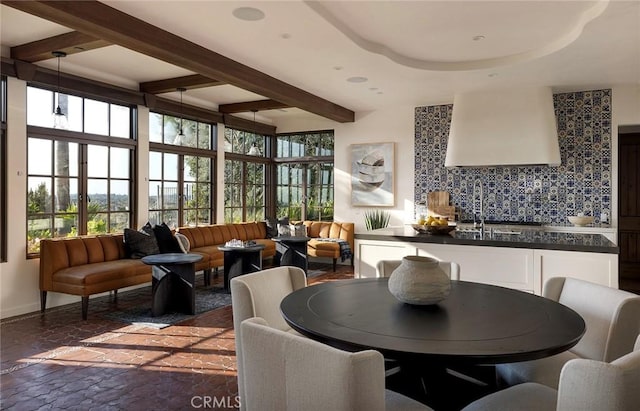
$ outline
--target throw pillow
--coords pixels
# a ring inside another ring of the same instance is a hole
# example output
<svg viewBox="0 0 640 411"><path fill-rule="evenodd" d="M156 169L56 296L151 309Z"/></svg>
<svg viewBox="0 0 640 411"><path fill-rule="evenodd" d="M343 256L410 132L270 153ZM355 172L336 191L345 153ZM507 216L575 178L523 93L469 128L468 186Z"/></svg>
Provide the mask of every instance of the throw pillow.
<svg viewBox="0 0 640 411"><path fill-rule="evenodd" d="M298 225L290 225L290 230L291 236L300 237L305 237L306 235L306 226L300 224Z"/></svg>
<svg viewBox="0 0 640 411"><path fill-rule="evenodd" d="M179 233L175 233L174 235L179 245L179 246L183 253L189 253L190 249L190 242L188 238L184 235Z"/></svg>
<svg viewBox="0 0 640 411"><path fill-rule="evenodd" d="M125 247L130 257L131 258L138 259L148 255L158 254L160 253L157 242L150 225L148 227L144 227L139 231L127 228L124 231L124 239Z"/></svg>
<svg viewBox="0 0 640 411"><path fill-rule="evenodd" d="M181 253L182 251L178 242L174 236L170 228L164 222L160 225L155 225L153 228L153 232L155 235L158 245L160 253Z"/></svg>
<svg viewBox="0 0 640 411"><path fill-rule="evenodd" d="M278 236L292 236L291 231L290 227L292 227L288 224L278 224L277 227L278 232Z"/></svg>
<svg viewBox="0 0 640 411"><path fill-rule="evenodd" d="M272 238L277 236L278 234L277 221L276 219L271 217L267 217L265 220L266 228L266 237L268 238Z"/></svg>

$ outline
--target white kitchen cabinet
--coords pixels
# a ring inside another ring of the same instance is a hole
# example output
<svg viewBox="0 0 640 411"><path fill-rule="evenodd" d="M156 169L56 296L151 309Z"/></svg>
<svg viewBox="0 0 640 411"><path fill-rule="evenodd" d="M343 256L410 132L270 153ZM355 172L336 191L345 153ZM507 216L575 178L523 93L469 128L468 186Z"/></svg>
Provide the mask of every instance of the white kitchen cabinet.
<svg viewBox="0 0 640 411"><path fill-rule="evenodd" d="M355 239L355 278L377 278L376 265L380 260L399 260L408 255L430 256L440 260L457 262L460 266L460 280L484 283L516 289L541 295L544 282L550 278L558 276L571 277L618 288L618 254L604 253L518 248L446 244L394 241Z"/></svg>
<svg viewBox="0 0 640 411"><path fill-rule="evenodd" d="M411 255L416 255L416 248L411 243L387 241L367 240L355 240L355 245L356 251L354 273L355 278L373 278L377 277L376 266L379 261L384 260L401 260L404 256Z"/></svg>
<svg viewBox="0 0 640 411"><path fill-rule="evenodd" d="M615 288L619 288L618 279L618 254L561 251L549 250L534 250L534 261L535 271L540 273L539 282L536 286L535 294L541 294L544 283L549 279L553 277L570 277L592 282Z"/></svg>
<svg viewBox="0 0 640 411"><path fill-rule="evenodd" d="M418 255L433 257L439 260L454 261L460 265L460 280L489 284L526 291L533 292L536 284L533 260L533 250L528 249L458 245L424 244L417 244Z"/></svg>

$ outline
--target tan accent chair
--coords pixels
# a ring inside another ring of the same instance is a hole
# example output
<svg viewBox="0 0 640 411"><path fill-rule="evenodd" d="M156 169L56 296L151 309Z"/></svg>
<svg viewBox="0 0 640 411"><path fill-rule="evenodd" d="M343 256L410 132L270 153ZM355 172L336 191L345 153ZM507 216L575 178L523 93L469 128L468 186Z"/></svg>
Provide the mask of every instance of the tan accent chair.
<svg viewBox="0 0 640 411"><path fill-rule="evenodd" d="M385 389L383 357L378 351L368 350L353 353L340 350L310 339L298 336L269 327L268 323L262 318L252 318L242 322L241 327L243 336L242 349L244 354L245 394L241 399L242 406L249 411L259 410L290 411L323 411L327 410L340 411L428 410L428 407L400 394Z"/></svg>
<svg viewBox="0 0 640 411"><path fill-rule="evenodd" d="M583 358L608 363L632 351L636 337L640 332L640 296L624 291L572 278L556 277L546 281L543 291L543 296L568 306L582 316L586 324L585 334L577 344L569 350L553 356L537 360L496 365L496 373L500 384L509 386L527 382L536 382L557 389L562 368L569 360Z"/></svg>
<svg viewBox="0 0 640 411"><path fill-rule="evenodd" d="M560 411L634 411L640 409L640 336L638 336L633 352L625 355L610 363L585 359L574 359L567 362L563 367L560 375L558 391L545 385L534 383L520 384L486 396L468 405L463 411L555 410Z"/></svg>
<svg viewBox="0 0 640 411"><path fill-rule="evenodd" d="M389 277L394 270L401 264L401 260L381 260L376 264L377 273L379 277ZM439 265L452 280L459 280L460 270L460 265L454 262L440 261Z"/></svg>
<svg viewBox="0 0 640 411"><path fill-rule="evenodd" d="M354 250L355 224L352 222L334 222L314 221L306 220L301 223L306 227L307 235L310 239L307 245L307 252L310 257L325 257L333 259L333 270L335 273L338 258L341 258L341 252L339 243L333 242L321 241L324 239L340 239L348 242L351 253L350 261L352 267L354 264Z"/></svg>
<svg viewBox="0 0 640 411"><path fill-rule="evenodd" d="M243 356L242 343L243 337L240 325L244 320L254 317L264 318L272 327L282 331L294 332L284 320L280 312L280 304L283 298L292 292L307 285L305 272L301 268L290 266L282 266L268 269L232 278L230 282L232 301L232 307L235 335L238 384L239 395L241 400L241 408L244 409L245 386L243 378Z"/></svg>

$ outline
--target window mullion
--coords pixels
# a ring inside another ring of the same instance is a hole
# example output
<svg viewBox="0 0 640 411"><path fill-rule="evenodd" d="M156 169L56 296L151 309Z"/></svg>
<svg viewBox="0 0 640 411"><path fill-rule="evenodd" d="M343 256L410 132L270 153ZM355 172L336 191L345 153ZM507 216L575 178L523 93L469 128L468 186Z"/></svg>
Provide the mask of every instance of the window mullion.
<svg viewBox="0 0 640 411"><path fill-rule="evenodd" d="M177 223L179 227L185 225L184 216L184 201L185 197L184 188L184 171L185 169L184 164L184 160L185 156L181 153L178 157L178 193L178 221Z"/></svg>
<svg viewBox="0 0 640 411"><path fill-rule="evenodd" d="M88 144L80 144L79 147L80 151L79 156L79 184L78 213L78 235L87 235L88 213L88 206L89 202L88 193L88 160L87 162L88 154Z"/></svg>

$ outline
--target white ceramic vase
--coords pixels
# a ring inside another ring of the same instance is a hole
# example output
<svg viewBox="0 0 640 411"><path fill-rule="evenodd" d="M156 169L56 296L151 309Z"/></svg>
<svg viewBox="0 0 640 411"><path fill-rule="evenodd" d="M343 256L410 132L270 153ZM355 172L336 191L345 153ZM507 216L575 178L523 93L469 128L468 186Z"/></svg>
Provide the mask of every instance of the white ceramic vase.
<svg viewBox="0 0 640 411"><path fill-rule="evenodd" d="M405 303L417 305L428 305L435 304L445 299L449 295L451 287L450 278L440 266L438 260L429 257L413 256L407 256L402 259L400 266L393 271L388 281L388 287L390 292L399 300Z"/></svg>

